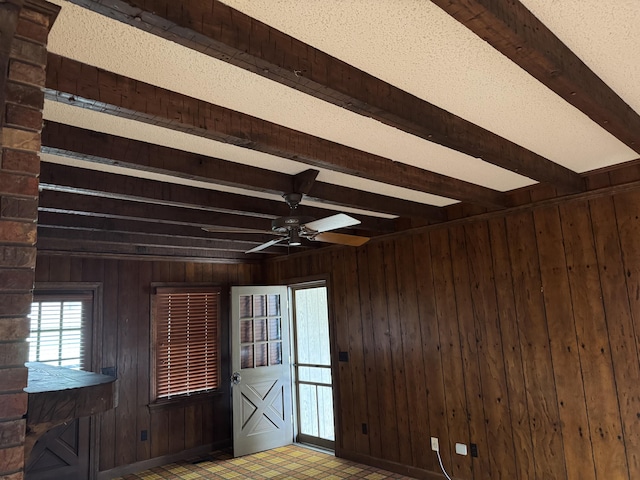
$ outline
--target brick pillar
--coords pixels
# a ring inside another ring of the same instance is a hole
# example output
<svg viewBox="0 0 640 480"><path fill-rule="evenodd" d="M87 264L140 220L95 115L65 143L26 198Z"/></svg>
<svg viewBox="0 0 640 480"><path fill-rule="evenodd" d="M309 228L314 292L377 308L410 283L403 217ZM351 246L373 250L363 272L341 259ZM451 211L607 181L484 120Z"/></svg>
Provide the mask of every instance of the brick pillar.
<svg viewBox="0 0 640 480"><path fill-rule="evenodd" d="M23 364L29 359L27 339L29 332L28 314L32 297L36 256L36 238L40 137L42 122L43 92L47 54L46 47L49 30L60 8L41 0L10 0L0 2L0 250L0 478L4 480L18 480L23 478L25 425L24 417L27 406L27 395L22 391L27 382L27 370Z"/></svg>

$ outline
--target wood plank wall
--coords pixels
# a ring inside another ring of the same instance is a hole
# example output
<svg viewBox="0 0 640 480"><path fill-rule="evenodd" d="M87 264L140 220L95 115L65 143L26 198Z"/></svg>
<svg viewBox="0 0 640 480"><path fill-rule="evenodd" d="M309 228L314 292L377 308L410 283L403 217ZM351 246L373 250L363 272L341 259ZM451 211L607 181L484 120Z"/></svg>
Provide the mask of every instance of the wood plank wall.
<svg viewBox="0 0 640 480"><path fill-rule="evenodd" d="M398 238L372 242L358 249L335 248L266 263L267 278L272 283L330 273L330 304L334 359L339 351L349 351L349 361L336 363L339 423L338 454L385 464L401 471L404 466L439 472L437 461L429 446L429 436L439 436L445 467L458 479L639 479L640 471L640 190L588 200L575 201L494 218L427 230ZM453 454L455 442L478 444L479 458Z"/></svg>
<svg viewBox="0 0 640 480"><path fill-rule="evenodd" d="M116 367L119 380L119 404L117 408L100 415L99 466L100 471L176 453L208 444L227 445L231 442L230 394L227 382L221 383L221 393L205 402L175 405L150 410L147 406L149 402L150 295L152 282L203 282L223 286L221 318L228 319L229 286L254 284L260 281L261 269L259 265L170 262L96 259L55 256L38 256L36 265L36 282L101 282L103 286L103 315L101 336L95 348L101 348L102 360L95 370L105 367ZM229 323L223 321L221 332L221 379L230 378L229 350ZM148 430L148 441L141 441L141 430Z"/></svg>

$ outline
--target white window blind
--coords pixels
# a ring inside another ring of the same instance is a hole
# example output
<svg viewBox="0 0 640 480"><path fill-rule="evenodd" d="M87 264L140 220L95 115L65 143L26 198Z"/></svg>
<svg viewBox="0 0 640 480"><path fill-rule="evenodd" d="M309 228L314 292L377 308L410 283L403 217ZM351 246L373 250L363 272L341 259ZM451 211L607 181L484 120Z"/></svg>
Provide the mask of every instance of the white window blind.
<svg viewBox="0 0 640 480"><path fill-rule="evenodd" d="M85 369L87 365L85 352L86 336L92 308L92 296L88 294L36 294L31 306L30 319L29 354L29 361L76 369Z"/></svg>
<svg viewBox="0 0 640 480"><path fill-rule="evenodd" d="M184 395L216 389L219 384L219 342L218 338L219 318L219 288L157 288L155 302L155 361L156 379L155 392L157 398L167 398L179 395Z"/></svg>

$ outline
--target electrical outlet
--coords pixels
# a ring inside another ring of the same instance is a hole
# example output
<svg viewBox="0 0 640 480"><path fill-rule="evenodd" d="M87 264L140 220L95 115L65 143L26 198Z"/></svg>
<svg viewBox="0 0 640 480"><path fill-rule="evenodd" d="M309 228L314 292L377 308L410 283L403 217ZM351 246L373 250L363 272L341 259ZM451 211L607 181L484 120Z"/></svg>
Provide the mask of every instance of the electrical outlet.
<svg viewBox="0 0 640 480"><path fill-rule="evenodd" d="M456 443L455 448L456 454L462 455L465 456L467 455L467 446L466 444Z"/></svg>
<svg viewBox="0 0 640 480"><path fill-rule="evenodd" d="M431 437L431 447L433 451L439 451L439 441L437 437Z"/></svg>

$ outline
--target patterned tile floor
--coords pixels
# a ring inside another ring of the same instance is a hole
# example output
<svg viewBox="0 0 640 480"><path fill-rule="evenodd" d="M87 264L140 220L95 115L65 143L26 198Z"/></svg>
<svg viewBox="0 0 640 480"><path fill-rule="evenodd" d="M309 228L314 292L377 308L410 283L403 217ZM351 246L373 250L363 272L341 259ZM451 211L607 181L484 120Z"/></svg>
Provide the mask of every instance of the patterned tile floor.
<svg viewBox="0 0 640 480"><path fill-rule="evenodd" d="M135 474L126 475L115 480L170 480L227 479L291 479L336 480L352 478L374 480L394 479L398 480L412 478L337 458L332 455L296 445L291 445L272 450L234 459L228 452L216 452L204 461L174 463Z"/></svg>

